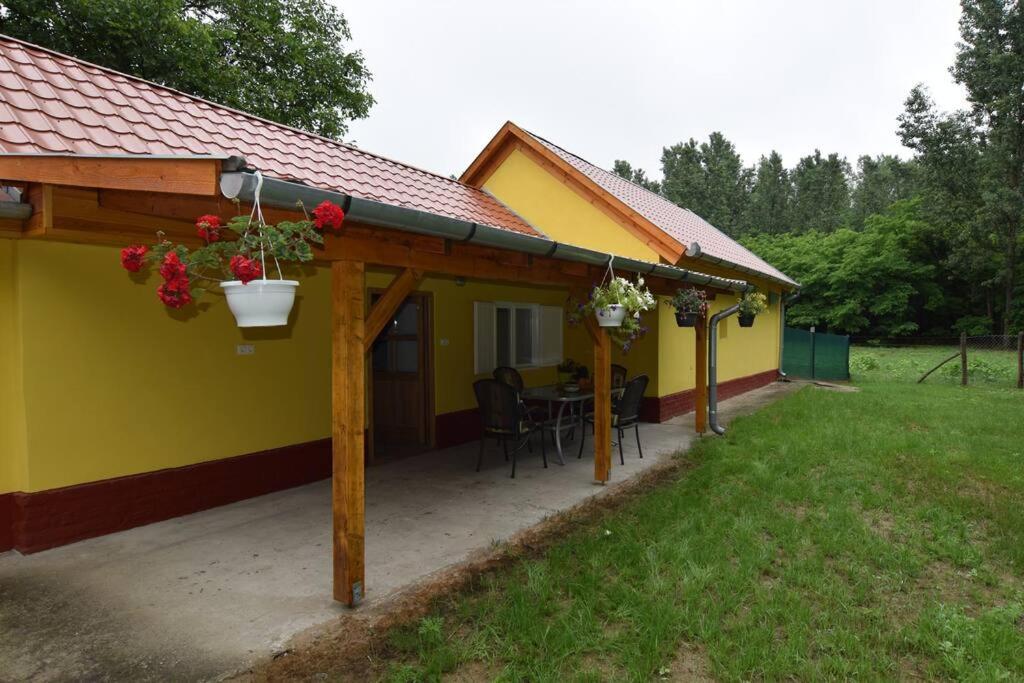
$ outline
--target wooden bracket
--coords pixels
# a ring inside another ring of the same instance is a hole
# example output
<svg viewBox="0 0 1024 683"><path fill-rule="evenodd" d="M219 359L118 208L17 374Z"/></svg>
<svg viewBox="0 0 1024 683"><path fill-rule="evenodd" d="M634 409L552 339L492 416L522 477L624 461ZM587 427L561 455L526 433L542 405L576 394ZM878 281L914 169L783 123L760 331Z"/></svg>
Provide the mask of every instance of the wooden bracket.
<svg viewBox="0 0 1024 683"><path fill-rule="evenodd" d="M364 351L368 353L377 337L391 320L401 304L418 286L424 277L423 271L407 268L396 276L373 306L366 320L364 342Z"/></svg>

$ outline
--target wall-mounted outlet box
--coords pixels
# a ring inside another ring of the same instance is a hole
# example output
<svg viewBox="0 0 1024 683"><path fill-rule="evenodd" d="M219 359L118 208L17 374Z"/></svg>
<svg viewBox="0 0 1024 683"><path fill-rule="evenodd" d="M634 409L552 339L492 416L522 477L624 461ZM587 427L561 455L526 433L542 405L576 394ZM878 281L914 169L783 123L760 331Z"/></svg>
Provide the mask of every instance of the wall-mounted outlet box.
<svg viewBox="0 0 1024 683"><path fill-rule="evenodd" d="M236 347L236 354L240 356L249 355L253 355L255 352L255 346L252 344L238 344Z"/></svg>

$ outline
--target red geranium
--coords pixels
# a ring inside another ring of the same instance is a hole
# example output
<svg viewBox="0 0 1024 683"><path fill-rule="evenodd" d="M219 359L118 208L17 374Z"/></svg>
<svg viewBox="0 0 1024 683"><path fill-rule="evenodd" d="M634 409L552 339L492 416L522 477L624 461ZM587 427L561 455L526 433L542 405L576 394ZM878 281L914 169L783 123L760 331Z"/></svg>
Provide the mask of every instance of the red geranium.
<svg viewBox="0 0 1024 683"><path fill-rule="evenodd" d="M138 272L144 264L144 256L149 251L148 247L141 245L132 245L121 250L121 265L127 270L131 272Z"/></svg>
<svg viewBox="0 0 1024 683"><path fill-rule="evenodd" d="M229 266L231 271L243 284L247 284L251 280L258 278L262 275L262 268L259 261L240 255L236 255L231 258Z"/></svg>
<svg viewBox="0 0 1024 683"><path fill-rule="evenodd" d="M313 210L313 223L316 228L321 231L325 229L336 230L340 229L345 215L343 210L338 206L326 200Z"/></svg>
<svg viewBox="0 0 1024 683"><path fill-rule="evenodd" d="M204 215L197 218L196 225L198 235L209 242L217 242L220 238L220 229L222 226L219 216L215 215Z"/></svg>
<svg viewBox="0 0 1024 683"><path fill-rule="evenodd" d="M169 280L157 288L158 296L163 303L170 308L179 309L192 302L192 297L190 291L190 282L187 276L183 275Z"/></svg>
<svg viewBox="0 0 1024 683"><path fill-rule="evenodd" d="M164 280L169 282L176 279L186 277L187 270L186 265L182 263L177 253L173 251L169 251L166 255L159 271Z"/></svg>

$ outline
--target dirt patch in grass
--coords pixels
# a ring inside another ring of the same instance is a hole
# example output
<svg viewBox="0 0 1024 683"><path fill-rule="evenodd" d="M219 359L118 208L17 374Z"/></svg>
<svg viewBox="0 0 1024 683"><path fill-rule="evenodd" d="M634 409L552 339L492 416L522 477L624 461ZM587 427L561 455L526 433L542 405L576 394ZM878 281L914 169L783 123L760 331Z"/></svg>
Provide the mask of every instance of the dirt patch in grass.
<svg viewBox="0 0 1024 683"><path fill-rule="evenodd" d="M704 649L698 646L690 644L684 644L679 650L673 660L666 668L657 673L660 680L682 683L683 682L703 682L716 680L711 676L712 667L710 659Z"/></svg>
<svg viewBox="0 0 1024 683"><path fill-rule="evenodd" d="M405 590L372 605L365 606L326 626L318 626L296 637L284 652L262 662L230 679L240 681L269 681L299 679L354 681L372 680L384 674L383 661L392 650L387 637L392 630L411 623L425 616L440 602L479 587L481 578L523 559L536 557L570 533L597 525L611 513L662 484L673 480L696 465L687 455L669 458L630 481L617 484L613 490L592 497L572 508L555 514L537 525L521 532L504 543L481 551L467 561L438 572Z"/></svg>

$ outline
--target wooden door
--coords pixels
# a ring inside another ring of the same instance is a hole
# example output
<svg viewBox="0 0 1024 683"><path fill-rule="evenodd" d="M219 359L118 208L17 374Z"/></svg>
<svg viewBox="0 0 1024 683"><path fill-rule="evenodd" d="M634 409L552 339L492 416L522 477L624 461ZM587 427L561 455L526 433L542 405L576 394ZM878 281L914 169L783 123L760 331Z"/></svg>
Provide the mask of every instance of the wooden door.
<svg viewBox="0 0 1024 683"><path fill-rule="evenodd" d="M423 451L431 446L433 412L430 397L430 295L417 293L408 297L399 307L393 319L375 340L371 354L373 381L373 445L374 457L402 455ZM380 294L373 294L374 301Z"/></svg>

